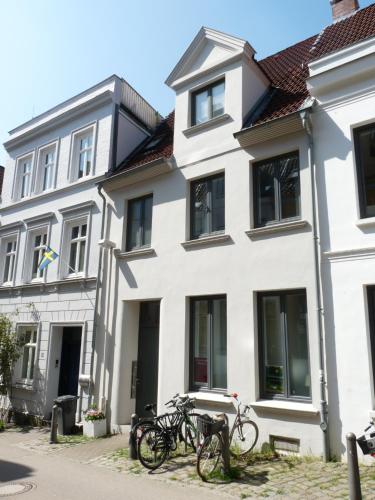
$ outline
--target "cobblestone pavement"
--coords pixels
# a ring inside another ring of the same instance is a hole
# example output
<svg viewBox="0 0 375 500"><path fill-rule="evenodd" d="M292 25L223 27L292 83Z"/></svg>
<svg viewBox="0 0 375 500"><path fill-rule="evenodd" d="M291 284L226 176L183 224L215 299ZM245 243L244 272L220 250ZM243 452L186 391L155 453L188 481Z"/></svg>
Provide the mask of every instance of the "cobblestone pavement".
<svg viewBox="0 0 375 500"><path fill-rule="evenodd" d="M205 483L197 476L194 455L175 454L159 469L153 472L145 470L138 461L128 460L127 438L124 434L102 439L85 440L80 437L61 437L62 443L50 446L46 432L32 432L30 436L17 437L16 446L24 447L37 453L45 454L58 453L60 457L105 468L125 474L134 474L144 476L146 480L151 480L178 483L186 487L205 489L225 498L249 499L270 497L274 499L301 499L308 496L309 500L316 499L348 499L347 474L346 464L336 463L325 464L311 457L285 457L261 459L261 457L249 464L231 461L235 478L230 483L220 479L213 483ZM361 466L361 480L363 499L375 499L375 461L373 466Z"/></svg>

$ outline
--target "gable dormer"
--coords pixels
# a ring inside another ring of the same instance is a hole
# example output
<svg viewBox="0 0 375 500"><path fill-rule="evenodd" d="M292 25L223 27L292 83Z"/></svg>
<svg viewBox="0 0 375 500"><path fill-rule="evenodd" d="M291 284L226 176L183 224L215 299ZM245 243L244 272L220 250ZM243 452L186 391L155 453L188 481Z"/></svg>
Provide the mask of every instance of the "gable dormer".
<svg viewBox="0 0 375 500"><path fill-rule="evenodd" d="M222 152L237 146L232 134L241 129L245 117L268 88L269 81L254 59L255 51L247 41L208 28L202 27L167 79L166 84L176 92L174 142L174 154L177 159L183 162L194 160Z"/></svg>

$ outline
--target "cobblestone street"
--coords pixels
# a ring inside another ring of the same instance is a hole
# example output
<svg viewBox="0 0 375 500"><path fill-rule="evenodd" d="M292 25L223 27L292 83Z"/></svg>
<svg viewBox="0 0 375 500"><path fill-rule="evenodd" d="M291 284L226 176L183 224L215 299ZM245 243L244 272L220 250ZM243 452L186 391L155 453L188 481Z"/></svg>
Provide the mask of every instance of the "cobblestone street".
<svg viewBox="0 0 375 500"><path fill-rule="evenodd" d="M99 467L119 473L141 477L146 481L157 481L181 486L219 495L225 498L249 499L260 498L301 499L307 496L311 499L336 498L348 499L347 476L347 465L333 462L326 465L311 457L268 457L254 456L249 463L236 463L232 461L233 475L236 478L229 482L219 480L214 483L205 483L201 481L196 472L194 455L174 455L161 468L154 472L149 472L137 461L128 460L127 435L118 435L102 439L86 440L80 436L60 437L61 443L54 445L48 444L48 434L44 431L33 430L27 435L12 430L15 445L38 454L47 455L58 455L61 460L75 461L95 467ZM361 466L361 476L363 499L375 499L375 463L374 466Z"/></svg>

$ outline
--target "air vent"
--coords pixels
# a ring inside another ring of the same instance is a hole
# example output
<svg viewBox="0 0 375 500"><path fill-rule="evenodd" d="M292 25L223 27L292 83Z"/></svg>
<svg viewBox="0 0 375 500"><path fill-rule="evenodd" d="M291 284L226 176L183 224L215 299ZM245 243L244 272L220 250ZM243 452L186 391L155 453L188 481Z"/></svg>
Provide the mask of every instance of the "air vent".
<svg viewBox="0 0 375 500"><path fill-rule="evenodd" d="M270 436L270 444L272 449L276 452L280 454L289 455L299 455L300 449L300 441L297 439L279 436Z"/></svg>

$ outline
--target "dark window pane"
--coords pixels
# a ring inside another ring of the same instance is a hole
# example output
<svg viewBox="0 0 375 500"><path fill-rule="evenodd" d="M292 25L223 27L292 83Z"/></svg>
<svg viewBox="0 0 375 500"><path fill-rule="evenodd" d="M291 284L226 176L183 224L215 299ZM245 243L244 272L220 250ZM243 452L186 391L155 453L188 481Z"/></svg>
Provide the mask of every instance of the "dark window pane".
<svg viewBox="0 0 375 500"><path fill-rule="evenodd" d="M213 375L212 386L215 388L227 388L227 343L226 320L226 300L223 298L213 300L212 309L212 353L213 357L212 362L212 377Z"/></svg>
<svg viewBox="0 0 375 500"><path fill-rule="evenodd" d="M10 279L12 279L9 272L10 266L10 261L11 257L8 255L7 257L6 255L4 271L3 281L6 282Z"/></svg>
<svg viewBox="0 0 375 500"><path fill-rule="evenodd" d="M209 99L208 101L209 96L208 89L198 93L194 95L194 101L195 119L194 124L204 123L210 119L209 108Z"/></svg>
<svg viewBox="0 0 375 500"><path fill-rule="evenodd" d="M209 221L208 190L208 184L206 180L201 182L196 182L192 184L192 237L195 238L199 237L200 235L209 233Z"/></svg>
<svg viewBox="0 0 375 500"><path fill-rule="evenodd" d="M219 231L223 231L225 228L225 202L224 204L225 197L224 188L225 190L224 176L212 179L212 232Z"/></svg>
<svg viewBox="0 0 375 500"><path fill-rule="evenodd" d="M208 301L204 300L197 300L193 302L193 342L194 346L193 361L194 384L201 385L207 385L208 379L208 336L209 324L208 305Z"/></svg>
<svg viewBox="0 0 375 500"><path fill-rule="evenodd" d="M7 245L6 252L8 253L12 251L13 243L12 241L8 242Z"/></svg>
<svg viewBox="0 0 375 500"><path fill-rule="evenodd" d="M81 272L84 270L85 252L86 247L86 243L85 241L81 241L80 244L79 263L78 267L78 271Z"/></svg>
<svg viewBox="0 0 375 500"><path fill-rule="evenodd" d="M39 251L34 251L33 256L32 274L33 279L34 278L37 277L39 262ZM43 274L41 273L40 273L41 275Z"/></svg>
<svg viewBox="0 0 375 500"><path fill-rule="evenodd" d="M81 227L81 235L82 237L86 236L87 232L87 225L85 224L84 223Z"/></svg>
<svg viewBox="0 0 375 500"><path fill-rule="evenodd" d="M72 232L71 239L75 239L78 238L79 234L79 226L75 226L72 228Z"/></svg>
<svg viewBox="0 0 375 500"><path fill-rule="evenodd" d="M42 236L41 235L37 235L35 238L35 245L33 246L38 247L41 245L41 240Z"/></svg>
<svg viewBox="0 0 375 500"><path fill-rule="evenodd" d="M299 191L300 187L299 176L299 161L298 156L280 158L279 171L280 190L281 202L281 218L284 219L295 217L299 215Z"/></svg>
<svg viewBox="0 0 375 500"><path fill-rule="evenodd" d="M222 82L212 87L212 118L222 115L224 112L224 93L225 87L224 82Z"/></svg>
<svg viewBox="0 0 375 500"><path fill-rule="evenodd" d="M286 310L287 327L288 349L289 378L290 392L290 396L301 396L308 397L310 394L310 379L308 355L307 320L306 299L305 294L292 294L286 296L286 302L285 306Z"/></svg>
<svg viewBox="0 0 375 500"><path fill-rule="evenodd" d="M363 215L366 217L375 216L375 125L369 128L359 132L359 138L358 142L359 150L357 153L359 157L359 167L361 170L361 174L363 181L363 194L364 198L363 203Z"/></svg>
<svg viewBox="0 0 375 500"><path fill-rule="evenodd" d="M256 167L256 183L258 210L258 224L262 225L275 220L276 216L275 207L275 189L274 166L273 161Z"/></svg>
<svg viewBox="0 0 375 500"><path fill-rule="evenodd" d="M76 270L76 265L77 247L77 242L73 242L72 244L71 242L70 252L69 265L70 267L69 272L72 272Z"/></svg>
<svg viewBox="0 0 375 500"><path fill-rule="evenodd" d="M144 221L143 226L144 224L143 237L143 245L151 245L151 240L152 218L153 197L148 197L144 199Z"/></svg>
<svg viewBox="0 0 375 500"><path fill-rule="evenodd" d="M281 327L281 313L280 298L276 296L263 297L262 305L264 344L265 391L270 393L283 394L285 389L284 374L284 369L283 337Z"/></svg>

